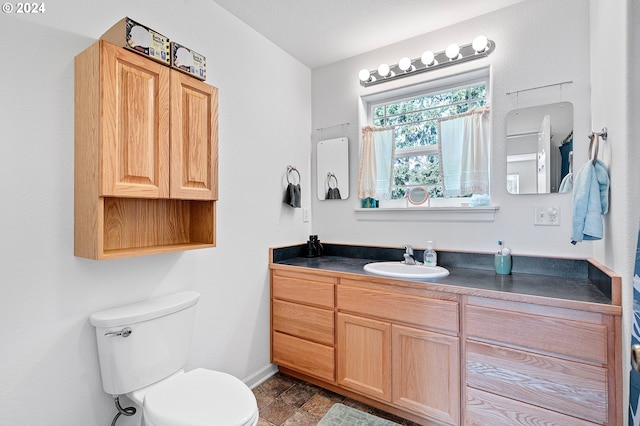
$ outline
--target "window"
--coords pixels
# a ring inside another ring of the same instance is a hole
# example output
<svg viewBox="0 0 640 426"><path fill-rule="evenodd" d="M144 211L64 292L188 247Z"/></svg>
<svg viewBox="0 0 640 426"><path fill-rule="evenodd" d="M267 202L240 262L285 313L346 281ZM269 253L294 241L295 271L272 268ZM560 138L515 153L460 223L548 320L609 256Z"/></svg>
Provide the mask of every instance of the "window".
<svg viewBox="0 0 640 426"><path fill-rule="evenodd" d="M444 194L441 174L438 131L438 118L452 116L466 112L473 108L486 106L488 94L488 83L486 78L476 80L461 82L452 87L450 82L446 88L444 84L415 92L392 100L372 102L369 105L369 120L375 126L393 126L395 130L395 156L393 172L392 199L403 199L412 187L421 186L426 187L431 198L443 198Z"/></svg>

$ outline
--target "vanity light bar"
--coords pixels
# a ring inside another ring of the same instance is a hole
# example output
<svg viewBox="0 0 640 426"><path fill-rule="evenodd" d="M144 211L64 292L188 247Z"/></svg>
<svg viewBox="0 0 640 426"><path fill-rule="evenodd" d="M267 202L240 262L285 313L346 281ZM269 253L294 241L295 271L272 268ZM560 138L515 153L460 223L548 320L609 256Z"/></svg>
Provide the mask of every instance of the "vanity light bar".
<svg viewBox="0 0 640 426"><path fill-rule="evenodd" d="M435 53L427 51L419 58L411 60L406 57L402 58L397 64L390 66L386 64L381 64L377 70L369 70L365 69L361 70L359 74L360 84L365 87L391 81L429 71L435 70L470 61L486 57L495 50L495 42L483 36L478 36L473 42L465 45L459 46L455 44L450 44L445 50Z"/></svg>

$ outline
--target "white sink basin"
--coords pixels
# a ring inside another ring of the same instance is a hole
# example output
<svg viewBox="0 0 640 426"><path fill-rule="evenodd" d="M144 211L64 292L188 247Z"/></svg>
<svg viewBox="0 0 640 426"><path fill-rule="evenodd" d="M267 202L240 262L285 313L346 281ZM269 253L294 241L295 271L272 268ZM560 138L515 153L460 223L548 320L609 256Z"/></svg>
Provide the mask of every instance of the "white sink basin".
<svg viewBox="0 0 640 426"><path fill-rule="evenodd" d="M437 266L434 267L421 265L408 265L399 261L391 262L378 262L366 264L364 267L364 271L378 275L395 278L425 279L443 277L449 275L449 271L443 267Z"/></svg>

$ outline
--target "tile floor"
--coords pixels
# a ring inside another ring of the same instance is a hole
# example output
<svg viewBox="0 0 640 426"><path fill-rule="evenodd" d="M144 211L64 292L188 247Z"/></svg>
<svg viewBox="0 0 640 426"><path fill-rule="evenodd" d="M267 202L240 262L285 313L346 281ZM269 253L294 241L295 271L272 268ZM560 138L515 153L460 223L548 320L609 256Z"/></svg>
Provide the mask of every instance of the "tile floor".
<svg viewBox="0 0 640 426"><path fill-rule="evenodd" d="M366 405L300 380L278 372L261 384L253 389L259 406L260 415L258 426L315 426L334 403L341 403L392 421L405 426L417 426L417 424L394 415Z"/></svg>

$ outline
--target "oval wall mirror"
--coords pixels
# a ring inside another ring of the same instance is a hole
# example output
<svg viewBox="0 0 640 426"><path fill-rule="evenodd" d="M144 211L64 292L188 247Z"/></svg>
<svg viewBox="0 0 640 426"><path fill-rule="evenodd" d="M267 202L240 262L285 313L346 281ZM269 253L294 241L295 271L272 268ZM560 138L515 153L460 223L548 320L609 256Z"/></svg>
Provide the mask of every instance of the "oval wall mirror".
<svg viewBox="0 0 640 426"><path fill-rule="evenodd" d="M408 193L407 197L409 202L414 205L419 205L423 204L427 201L429 197L429 193L425 187L417 186L419 187L413 187Z"/></svg>
<svg viewBox="0 0 640 426"><path fill-rule="evenodd" d="M556 193L561 192L562 181L572 170L573 138L573 105L569 101L513 110L507 114L507 191L512 194L525 194Z"/></svg>

